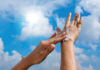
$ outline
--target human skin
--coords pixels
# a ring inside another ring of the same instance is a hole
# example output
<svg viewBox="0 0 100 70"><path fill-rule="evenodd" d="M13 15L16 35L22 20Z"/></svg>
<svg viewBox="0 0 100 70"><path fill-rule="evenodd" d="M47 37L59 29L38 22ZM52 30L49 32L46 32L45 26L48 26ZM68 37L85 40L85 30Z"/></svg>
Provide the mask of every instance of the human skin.
<svg viewBox="0 0 100 70"><path fill-rule="evenodd" d="M60 70L77 70L77 65L75 56L74 47L74 43L77 39L80 33L81 28L82 24L83 18L80 18L80 16L77 12L75 15L73 20L71 21L73 22L70 22L71 16L71 12L68 16L66 21L65 26L62 32L65 32L68 27L70 31L69 30L70 36L69 40L65 41L62 41L61 44L61 65ZM60 33L61 33L61 31L58 27L56 30Z"/></svg>
<svg viewBox="0 0 100 70"><path fill-rule="evenodd" d="M37 47L36 46L35 50L31 51L33 52L23 58L17 65L12 68L12 70L26 70L31 66L36 64L40 64L50 53L54 50L55 46L55 44L62 41L67 37L67 33L63 32L64 33L60 33L60 34L56 36L56 33L53 34L50 39L45 41L41 41Z"/></svg>

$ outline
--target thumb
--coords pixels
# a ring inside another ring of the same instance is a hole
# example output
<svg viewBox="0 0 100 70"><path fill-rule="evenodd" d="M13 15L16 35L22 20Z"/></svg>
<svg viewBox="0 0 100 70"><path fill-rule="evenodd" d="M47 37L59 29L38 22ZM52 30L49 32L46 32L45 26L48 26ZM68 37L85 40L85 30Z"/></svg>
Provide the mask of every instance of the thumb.
<svg viewBox="0 0 100 70"><path fill-rule="evenodd" d="M53 44L51 44L48 48L50 54L55 48L55 45Z"/></svg>

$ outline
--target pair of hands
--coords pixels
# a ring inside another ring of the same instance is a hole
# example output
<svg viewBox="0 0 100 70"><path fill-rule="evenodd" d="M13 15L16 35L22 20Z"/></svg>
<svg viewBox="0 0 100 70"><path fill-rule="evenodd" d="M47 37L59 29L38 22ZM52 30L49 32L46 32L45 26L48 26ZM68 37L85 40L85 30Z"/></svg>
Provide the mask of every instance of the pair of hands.
<svg viewBox="0 0 100 70"><path fill-rule="evenodd" d="M58 33L54 33L49 40L43 41L40 42L40 43L35 49L32 53L25 57L27 60L28 58L28 63L29 61L31 65L39 64L40 63L54 50L55 46L56 43L61 42L68 36L68 32L67 34L66 29L68 29L69 27L70 33L70 39L67 41L72 41L74 43L78 37L81 29L83 19L79 17L81 16L77 13L75 15L72 21L73 22L70 22L71 18L71 13L70 13L67 18L63 31L62 31L58 28L55 30L59 32Z"/></svg>

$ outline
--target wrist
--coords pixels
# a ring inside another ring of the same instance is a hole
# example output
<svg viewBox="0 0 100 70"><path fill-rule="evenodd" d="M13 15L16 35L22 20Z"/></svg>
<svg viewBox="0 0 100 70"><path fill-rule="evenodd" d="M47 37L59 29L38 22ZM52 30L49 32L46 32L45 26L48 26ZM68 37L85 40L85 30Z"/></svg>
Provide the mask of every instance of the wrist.
<svg viewBox="0 0 100 70"><path fill-rule="evenodd" d="M30 61L29 57L27 56L25 56L22 60L22 66L23 64L22 68L24 69L28 69L32 64Z"/></svg>
<svg viewBox="0 0 100 70"><path fill-rule="evenodd" d="M70 48L73 47L74 43L72 40L67 40L62 42L61 43L61 49L63 49L67 48L67 50L69 46Z"/></svg>
<svg viewBox="0 0 100 70"><path fill-rule="evenodd" d="M15 66L10 70L27 70L31 65L30 61L29 63L26 55L23 59L22 57L22 60Z"/></svg>
<svg viewBox="0 0 100 70"><path fill-rule="evenodd" d="M73 44L74 44L74 41L70 39L68 40L66 40L61 43L66 43L69 44L67 43L71 44L70 43Z"/></svg>

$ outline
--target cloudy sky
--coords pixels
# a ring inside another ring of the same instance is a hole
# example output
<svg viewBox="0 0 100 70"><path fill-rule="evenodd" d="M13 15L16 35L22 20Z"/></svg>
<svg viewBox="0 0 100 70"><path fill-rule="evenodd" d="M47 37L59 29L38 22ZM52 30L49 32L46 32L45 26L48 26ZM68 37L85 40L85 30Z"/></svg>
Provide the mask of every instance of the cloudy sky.
<svg viewBox="0 0 100 70"><path fill-rule="evenodd" d="M75 44L75 50L77 61L78 66L78 70L100 70L100 46L99 48L100 42L100 4L100 0L40 0L0 0L0 70L9 70L25 56L29 54L39 43L39 42L43 40L47 40L55 31L55 28L58 27L63 28L66 18L69 12L73 13L72 14L72 19L75 14L75 12L76 12L80 13L83 18L84 18L82 30L80 35L78 39ZM45 61L39 65L32 66L29 70L60 70L60 44L59 42L56 46L55 50L51 53Z"/></svg>

